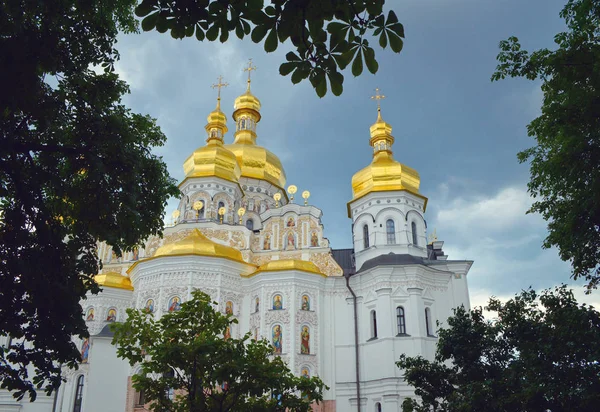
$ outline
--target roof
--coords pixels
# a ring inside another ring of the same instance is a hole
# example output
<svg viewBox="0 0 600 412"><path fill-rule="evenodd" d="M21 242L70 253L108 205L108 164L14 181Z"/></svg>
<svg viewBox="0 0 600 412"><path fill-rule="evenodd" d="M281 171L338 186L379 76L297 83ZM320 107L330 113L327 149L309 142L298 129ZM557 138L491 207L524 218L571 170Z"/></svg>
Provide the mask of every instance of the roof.
<svg viewBox="0 0 600 412"><path fill-rule="evenodd" d="M111 337L111 339L114 335L114 333L110 328L110 326L113 324L111 323L107 324L106 324L98 334L94 335L94 337Z"/></svg>
<svg viewBox="0 0 600 412"><path fill-rule="evenodd" d="M343 270L343 273L345 276L354 274L356 272L354 260L354 250L350 248L348 249L332 249L332 255L334 259Z"/></svg>
<svg viewBox="0 0 600 412"><path fill-rule="evenodd" d="M360 273L378 266L388 266L415 265L433 266L453 262L461 262L463 261L428 259L407 254L395 254L390 252L389 254L381 255L368 260L363 264L358 273Z"/></svg>

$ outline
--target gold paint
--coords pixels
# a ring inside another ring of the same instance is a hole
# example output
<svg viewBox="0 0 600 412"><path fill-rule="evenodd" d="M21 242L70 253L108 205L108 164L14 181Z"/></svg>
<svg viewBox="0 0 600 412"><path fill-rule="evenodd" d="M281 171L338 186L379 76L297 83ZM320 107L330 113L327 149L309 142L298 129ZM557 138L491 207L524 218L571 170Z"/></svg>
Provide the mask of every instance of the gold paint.
<svg viewBox="0 0 600 412"><path fill-rule="evenodd" d="M220 75L218 84L213 85L213 88L218 88L217 107L208 115L205 129L208 136L207 141L207 145L197 149L187 158L183 165L186 178L205 177L218 177L236 183L241 175L241 171L235 155L224 147L223 142L223 137L226 133L228 129L226 125L227 118L220 108L220 93L221 87L227 86L227 83L222 83L222 78Z"/></svg>
<svg viewBox="0 0 600 412"><path fill-rule="evenodd" d="M250 77L248 77L248 84L246 92L237 98L234 103L233 119L238 123L238 119L245 118L254 126L247 128L237 130L234 135L235 139L233 144L225 145L225 148L234 153L241 169L241 176L262 180L266 181L281 189L285 186L286 180L285 172L279 158L274 154L268 150L260 146L256 145L256 137L255 127L261 118L260 111L261 105L259 99L254 96L250 90ZM250 76L250 72L255 69L251 62L246 70Z"/></svg>
<svg viewBox="0 0 600 412"><path fill-rule="evenodd" d="M141 260L133 264L128 270L129 273L136 265L142 262L162 257L191 255L212 257L219 258L223 258L243 263L245 263L239 250L228 246L219 244L210 240L197 229L193 229L191 233L182 239L159 247L153 257Z"/></svg>
<svg viewBox="0 0 600 412"><path fill-rule="evenodd" d="M127 290L134 290L129 277L116 272L109 271L105 273L99 274L94 277L95 281L102 287L109 287Z"/></svg>
<svg viewBox="0 0 600 412"><path fill-rule="evenodd" d="M318 253L311 253L309 259L318 267L320 271L328 276L343 276L343 270L339 265L333 258L330 252L320 252Z"/></svg>
<svg viewBox="0 0 600 412"><path fill-rule="evenodd" d="M251 273L248 277L254 276L260 273L265 272L282 271L295 270L307 272L316 274L325 277L327 276L321 272L314 263L295 259L285 259L283 260L272 260L260 266L255 272Z"/></svg>
<svg viewBox="0 0 600 412"><path fill-rule="evenodd" d="M391 136L392 127L382 119L380 107L378 107L378 115L377 120L370 128L370 133L371 137L369 143L374 149L373 161L370 165L356 173L352 179L353 201L373 192L394 191L407 191L425 200L425 210L428 199L419 193L420 177L416 170L400 163L393 159L391 148L394 141L392 134ZM378 104L382 97L378 93L378 89L376 89L377 95L373 98L377 100ZM349 218L351 215L350 206L348 203L348 210Z"/></svg>

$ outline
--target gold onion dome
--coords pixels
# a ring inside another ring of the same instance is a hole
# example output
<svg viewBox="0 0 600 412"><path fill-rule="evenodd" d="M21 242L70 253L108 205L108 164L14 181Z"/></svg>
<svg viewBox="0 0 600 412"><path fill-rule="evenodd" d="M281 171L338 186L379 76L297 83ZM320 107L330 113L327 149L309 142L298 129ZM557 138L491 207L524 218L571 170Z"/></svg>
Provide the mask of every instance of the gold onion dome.
<svg viewBox="0 0 600 412"><path fill-rule="evenodd" d="M370 133L371 137L369 142L374 150L373 159L371 164L355 174L352 179L353 200L360 198L372 192L405 190L418 196L424 198L419 192L420 181L420 177L417 171L393 159L391 148L395 138L391 135L392 127L382 119L380 107L378 109L378 115L377 120L370 128Z"/></svg>
<svg viewBox="0 0 600 412"><path fill-rule="evenodd" d="M186 178L205 177L210 177L215 176L232 182L237 183L240 176L241 172L236 156L223 145L223 138L228 129L226 125L227 118L221 110L220 103L220 87L227 85L220 82L222 78L219 78L219 95L216 108L208 115L205 129L208 136L206 145L195 150L186 160L183 165Z"/></svg>
<svg viewBox="0 0 600 412"><path fill-rule="evenodd" d="M96 275L94 278L98 285L102 287L109 287L128 290L134 290L129 277L116 272L107 272Z"/></svg>
<svg viewBox="0 0 600 412"><path fill-rule="evenodd" d="M178 241L164 245L158 248L153 258L173 256L184 256L188 255L203 256L227 259L244 263L241 252L235 248L217 243L209 239L196 228L189 235Z"/></svg>
<svg viewBox="0 0 600 412"><path fill-rule="evenodd" d="M285 187L286 179L285 173L280 159L266 148L256 145L256 126L261 118L260 112L261 104L259 99L253 95L250 89L250 78L248 78L247 88L246 92L235 99L234 106L233 118L236 123L236 131L234 135L235 139L233 144L224 145L227 149L234 153L241 168L241 176L255 179L264 180L280 188L281 189ZM251 64L245 70L249 72L255 69Z"/></svg>
<svg viewBox="0 0 600 412"><path fill-rule="evenodd" d="M307 272L325 276L318 268L313 262L294 259L284 259L282 260L273 260L266 263L260 266L256 271L251 274L251 276L264 272L284 271L295 270Z"/></svg>

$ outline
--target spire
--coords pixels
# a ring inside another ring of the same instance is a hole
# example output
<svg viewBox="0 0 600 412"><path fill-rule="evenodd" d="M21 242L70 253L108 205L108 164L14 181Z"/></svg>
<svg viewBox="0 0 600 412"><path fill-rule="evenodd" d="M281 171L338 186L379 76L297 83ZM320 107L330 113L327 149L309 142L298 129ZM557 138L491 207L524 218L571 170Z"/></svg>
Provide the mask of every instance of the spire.
<svg viewBox="0 0 600 412"><path fill-rule="evenodd" d="M251 72L256 70L258 68L252 64L252 58L249 58L248 65L247 67L243 69L244 72L248 72L247 88L246 93L250 93L251 76Z"/></svg>
<svg viewBox="0 0 600 412"><path fill-rule="evenodd" d="M380 89L376 87L374 96L370 97L377 102L377 120L370 128L370 133L371 137L369 143L374 149L374 160L379 157L391 157L392 153L391 148L395 138L391 135L392 127L382 119L381 112L381 100L385 99L386 96L380 93Z"/></svg>
<svg viewBox="0 0 600 412"><path fill-rule="evenodd" d="M218 89L217 104L215 110L210 113L207 118L207 123L205 127L208 136L207 140L208 144L223 144L223 137L227 130L226 122L227 120L225 115L221 110L220 104L221 98L221 88L228 86L228 83L223 82L222 76L220 75L216 84L210 86L214 89Z"/></svg>

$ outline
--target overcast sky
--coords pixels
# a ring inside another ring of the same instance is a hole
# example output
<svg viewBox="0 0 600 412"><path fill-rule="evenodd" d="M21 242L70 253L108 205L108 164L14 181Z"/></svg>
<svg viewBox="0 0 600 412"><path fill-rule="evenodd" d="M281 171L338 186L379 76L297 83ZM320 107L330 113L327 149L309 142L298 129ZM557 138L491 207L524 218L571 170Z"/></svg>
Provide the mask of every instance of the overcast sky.
<svg viewBox="0 0 600 412"><path fill-rule="evenodd" d="M518 164L516 153L535 144L526 134L526 125L538 115L542 96L539 82L512 79L494 83L489 80L495 68L499 41L515 34L527 50L553 46L553 36L565 27L558 15L566 0L404 0L387 2L386 9L393 8L406 29L405 49L399 54L375 48L380 70L375 76L366 72L356 79L346 71L343 96L319 99L308 82L295 86L277 70L289 48L288 43L269 55L260 46L234 37L225 44L172 39L169 34L145 33L120 37L117 47L122 56L116 70L132 87L124 102L135 111L156 117L169 142L156 151L163 156L174 179L183 179L182 163L193 150L204 144L206 116L215 106L216 92L210 88L220 74L230 85L222 91L222 106L229 118L230 129L235 129L231 119L234 98L245 91L245 74L241 71L250 57L259 69L253 73L252 89L262 103L257 143L274 152L283 161L288 183L311 192L310 203L322 209L325 233L334 249L352 247L351 222L346 213L346 204L351 198L351 176L371 162L372 150L368 144L369 128L376 118L376 107L370 97L378 86L387 97L382 103L383 118L394 127L394 158L421 173L421 193L429 198L426 217L430 233L435 228L449 258L475 260L469 276L472 303L481 304L492 294L506 298L529 286L539 289L569 281L569 265L559 260L556 250L541 250L541 244L546 234L545 223L539 216L525 214L532 201L527 192L528 166ZM600 303L597 292L584 300ZM225 142L234 140L230 130ZM578 296L583 297L581 286L577 286ZM176 207L172 201L167 215Z"/></svg>

